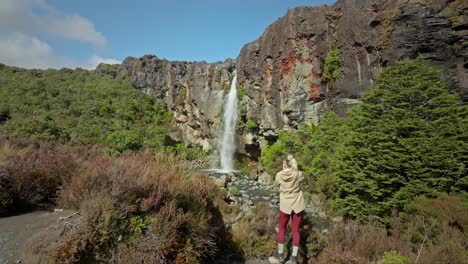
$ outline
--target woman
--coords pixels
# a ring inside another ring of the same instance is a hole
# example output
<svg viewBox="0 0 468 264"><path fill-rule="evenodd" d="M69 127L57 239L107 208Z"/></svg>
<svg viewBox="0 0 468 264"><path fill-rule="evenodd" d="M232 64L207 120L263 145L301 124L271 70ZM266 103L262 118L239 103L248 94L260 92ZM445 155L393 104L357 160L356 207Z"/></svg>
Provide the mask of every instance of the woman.
<svg viewBox="0 0 468 264"><path fill-rule="evenodd" d="M283 170L277 173L275 181L279 186L280 192L279 232L278 235L278 249L270 258L270 263L283 263L284 261L283 253L284 249L285 234L285 230L290 219L292 219L293 251L291 257L287 263L297 263L297 257L300 238L299 228L305 206L304 197L299 185L303 178L302 172L298 170L297 163L292 155L288 153L283 162Z"/></svg>

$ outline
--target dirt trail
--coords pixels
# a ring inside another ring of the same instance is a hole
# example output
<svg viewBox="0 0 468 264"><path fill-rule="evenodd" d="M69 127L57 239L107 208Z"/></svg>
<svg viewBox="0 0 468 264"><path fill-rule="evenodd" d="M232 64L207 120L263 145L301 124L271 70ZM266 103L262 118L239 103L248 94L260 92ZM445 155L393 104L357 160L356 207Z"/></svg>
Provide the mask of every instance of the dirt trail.
<svg viewBox="0 0 468 264"><path fill-rule="evenodd" d="M25 263L19 258L21 250L29 250L24 248L23 248L27 240L48 226L59 221L59 217L66 217L74 214L74 211L66 210L62 211L53 212L45 211L36 211L15 216L0 218L0 263L4 264L15 263Z"/></svg>

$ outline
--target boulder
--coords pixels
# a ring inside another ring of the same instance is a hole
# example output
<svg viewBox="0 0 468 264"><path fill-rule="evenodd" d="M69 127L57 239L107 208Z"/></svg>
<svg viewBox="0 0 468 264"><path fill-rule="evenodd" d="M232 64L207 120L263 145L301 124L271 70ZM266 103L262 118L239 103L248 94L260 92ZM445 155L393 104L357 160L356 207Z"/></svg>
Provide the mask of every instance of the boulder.
<svg viewBox="0 0 468 264"><path fill-rule="evenodd" d="M258 178L258 182L261 184L265 185L269 185L273 183L273 179L271 175L267 172L265 171L261 173Z"/></svg>
<svg viewBox="0 0 468 264"><path fill-rule="evenodd" d="M215 178L214 181L216 185L222 188L226 188L227 187L228 179L227 181L227 177L226 175L222 175L220 176Z"/></svg>
<svg viewBox="0 0 468 264"><path fill-rule="evenodd" d="M247 179L255 181L258 179L258 173L256 169L252 169L249 174L249 178Z"/></svg>

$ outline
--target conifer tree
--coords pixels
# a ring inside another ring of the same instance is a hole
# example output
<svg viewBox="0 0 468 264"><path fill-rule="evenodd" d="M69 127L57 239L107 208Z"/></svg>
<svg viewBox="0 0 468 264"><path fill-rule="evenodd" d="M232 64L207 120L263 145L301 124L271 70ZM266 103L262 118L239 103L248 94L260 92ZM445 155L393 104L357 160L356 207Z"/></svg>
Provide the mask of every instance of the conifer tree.
<svg viewBox="0 0 468 264"><path fill-rule="evenodd" d="M425 195L431 197L443 193L455 193L468 189L467 169L468 149L468 107L462 104L459 95L449 92L440 70L430 65L422 59L403 61L385 69L377 79L377 87L366 94L363 99L363 103L351 112L350 129L334 169L337 173L336 186L336 203L347 213L362 221L366 221L372 216L385 223L393 210L398 210L418 195Z"/></svg>

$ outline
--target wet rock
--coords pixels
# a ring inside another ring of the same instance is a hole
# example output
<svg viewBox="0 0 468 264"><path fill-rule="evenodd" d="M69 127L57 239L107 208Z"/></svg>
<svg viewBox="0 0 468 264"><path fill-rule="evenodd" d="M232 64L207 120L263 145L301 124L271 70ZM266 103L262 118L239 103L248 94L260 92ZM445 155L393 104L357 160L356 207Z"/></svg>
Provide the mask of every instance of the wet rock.
<svg viewBox="0 0 468 264"><path fill-rule="evenodd" d="M229 177L230 181L230 182L234 182L237 181L238 177L237 177L236 173L231 171L232 172L230 172L226 175Z"/></svg>
<svg viewBox="0 0 468 264"><path fill-rule="evenodd" d="M273 199L271 199L271 203L275 205L279 204L279 200L275 198Z"/></svg>
<svg viewBox="0 0 468 264"><path fill-rule="evenodd" d="M273 183L273 179L271 175L267 172L265 171L261 173L258 178L258 181L260 184L269 185Z"/></svg>
<svg viewBox="0 0 468 264"><path fill-rule="evenodd" d="M214 182L216 183L214 184L222 188L226 188L227 186L227 184L226 175L221 175L223 176L220 176L216 178L215 178Z"/></svg>

